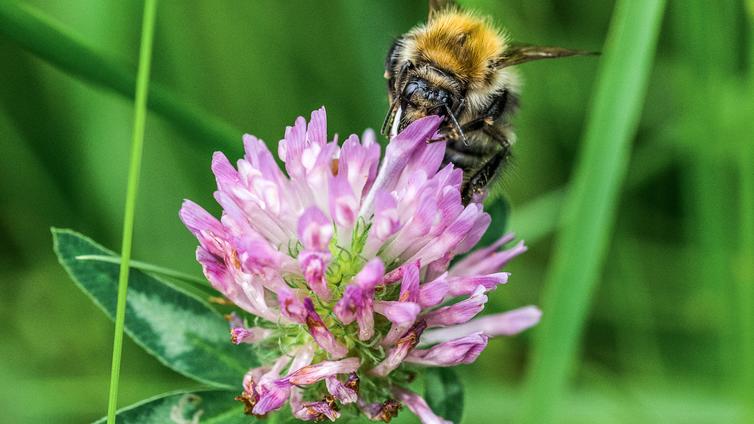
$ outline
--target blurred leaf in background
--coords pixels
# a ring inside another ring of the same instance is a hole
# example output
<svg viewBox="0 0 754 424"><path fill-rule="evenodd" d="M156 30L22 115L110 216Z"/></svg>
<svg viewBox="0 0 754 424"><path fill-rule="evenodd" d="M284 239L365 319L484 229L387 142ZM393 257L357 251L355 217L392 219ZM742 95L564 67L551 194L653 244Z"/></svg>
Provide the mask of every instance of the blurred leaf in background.
<svg viewBox="0 0 754 424"><path fill-rule="evenodd" d="M752 8L746 9L744 0L670 0L654 65L603 269L589 313L571 387L556 412L556 422L749 422L742 406L754 379L742 370L754 369L752 301L753 135ZM105 413L112 323L70 282L50 249L49 226L72 227L113 248L119 243L132 116L131 99L116 88L95 83L33 50L6 22L0 29L0 277L4 289L0 305L0 405L6 422L79 422L96 420ZM203 115L226 135L214 138L196 128L202 124L151 107L135 231L134 257L200 276L194 257L195 242L176 217L183 197L208 205L213 184L208 168L212 150L241 149L240 132L253 133L273 144L282 137L279 129L324 103L332 131L344 136L380 126L387 106L381 65L391 40L425 18L425 1L194 1L164 0L159 6L152 79L174 105ZM530 250L511 265L512 280L489 298L493 312L540 301L554 231L558 230L563 195L567 190L599 61L581 58L520 66L525 81L521 111L515 120L518 136L514 163L502 190L510 204L508 227L529 242ZM461 0L462 4L491 16L519 41L601 51L615 3L568 0ZM0 13L18 7L46 20L129 75L135 75L141 2L27 0L0 4ZM523 394L520 386L531 334L493 342L479 361L458 373L465 384L465 423L513 422ZM191 384L128 342L124 350L120 405L124 405Z"/></svg>

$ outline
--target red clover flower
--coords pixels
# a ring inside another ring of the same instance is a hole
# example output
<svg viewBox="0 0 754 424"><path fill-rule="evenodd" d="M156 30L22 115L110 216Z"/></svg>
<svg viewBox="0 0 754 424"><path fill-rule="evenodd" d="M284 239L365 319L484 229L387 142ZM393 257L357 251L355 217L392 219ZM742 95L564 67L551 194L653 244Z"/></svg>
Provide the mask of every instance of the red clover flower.
<svg viewBox="0 0 754 424"><path fill-rule="evenodd" d="M222 153L215 153L211 165L219 187L214 196L223 209L220 221L191 201L185 200L179 216L198 240L197 258L212 286L243 311L229 316L232 343L254 343L266 365L249 370L243 378L242 400L248 414L262 416L289 404L295 417L302 420L335 420L348 411L387 422L405 405L425 423L446 423L431 410L423 398L407 389L418 367L450 367L474 362L493 336L515 334L539 322L540 310L531 306L504 313L473 319L483 310L489 292L508 281L509 274L499 270L515 256L525 251L523 242L503 251L499 249L514 238L508 234L489 247L474 251L455 263L450 261L475 247L491 221L480 202L461 203L462 171L451 164L443 166L444 143L427 143L437 132L442 118L431 116L416 121L390 141L380 165L380 148L370 130L360 139L353 134L340 146L327 138L325 108L313 112L309 124L300 116L278 144L278 156L286 165L283 173L263 141L249 135L244 136L245 155L234 168Z"/></svg>

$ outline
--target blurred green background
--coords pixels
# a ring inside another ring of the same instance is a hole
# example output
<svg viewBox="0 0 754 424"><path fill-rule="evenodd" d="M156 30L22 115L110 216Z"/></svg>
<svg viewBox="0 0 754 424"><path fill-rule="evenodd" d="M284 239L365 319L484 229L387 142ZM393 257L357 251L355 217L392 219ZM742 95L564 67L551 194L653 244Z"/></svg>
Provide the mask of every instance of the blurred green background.
<svg viewBox="0 0 754 424"><path fill-rule="evenodd" d="M752 69L752 3L740 0L670 0L666 7L657 51L609 244L593 297L575 368L564 398L558 402L557 423L698 423L747 422L746 404L752 405L751 344L754 337L751 296L754 287L754 73ZM92 81L112 70L95 63L87 79L52 63L88 61L68 47L52 60L27 45L35 37L10 26L7 16L17 9L41 18L117 66L121 91L132 92L127 76L135 74L142 10L141 1L36 0L13 4L3 0L0 34L0 306L0 409L3 422L87 422L105 415L113 325L73 284L53 256L49 226L71 227L114 249L119 247L133 111L131 99ZM381 66L390 41L426 17L426 2L397 0L367 1L198 1L162 0L158 8L151 83L170 101L195 110L218 130L215 135L198 131L194 117L149 112L141 184L135 224L134 258L197 274L201 273L194 259L195 241L176 217L182 198L191 198L217 212L211 197L214 184L209 168L210 153L221 148L231 157L241 155L241 132L250 132L274 144L294 118L325 104L331 133L348 134L380 126L387 106ZM488 309L497 311L540 302L565 191L576 159L600 58L576 58L521 65L525 85L521 110L515 121L518 135L514 162L501 189L511 204L511 228L530 244L530 251L510 265L511 283L493 293ZM556 0L467 0L460 3L490 15L517 40L601 51L615 3L611 1ZM478 361L461 372L467 386L465 423L515 422L534 330L517 337L494 340ZM124 350L120 406L176 388L197 386L161 365L128 341Z"/></svg>

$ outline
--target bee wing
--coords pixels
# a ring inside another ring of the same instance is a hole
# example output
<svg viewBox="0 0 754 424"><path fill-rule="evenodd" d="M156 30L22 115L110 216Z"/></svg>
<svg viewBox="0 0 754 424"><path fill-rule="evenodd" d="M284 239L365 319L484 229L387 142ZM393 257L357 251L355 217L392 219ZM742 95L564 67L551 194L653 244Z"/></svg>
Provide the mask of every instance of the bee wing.
<svg viewBox="0 0 754 424"><path fill-rule="evenodd" d="M573 56L598 55L600 53L581 50L575 50L558 47L542 46L523 44L518 43L509 47L498 61L497 66L501 68L537 60L559 58Z"/></svg>
<svg viewBox="0 0 754 424"><path fill-rule="evenodd" d="M447 8L459 6L455 0L429 0L429 16L431 17L434 13Z"/></svg>

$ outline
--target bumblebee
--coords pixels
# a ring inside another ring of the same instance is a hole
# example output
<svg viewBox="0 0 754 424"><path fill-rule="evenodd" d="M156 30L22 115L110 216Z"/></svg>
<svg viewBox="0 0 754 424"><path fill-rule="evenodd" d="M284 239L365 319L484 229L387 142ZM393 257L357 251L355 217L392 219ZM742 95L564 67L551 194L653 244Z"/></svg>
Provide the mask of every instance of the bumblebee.
<svg viewBox="0 0 754 424"><path fill-rule="evenodd" d="M512 66L535 60L589 54L593 53L561 48L514 44L486 18L461 9L451 0L431 0L428 23L416 27L394 41L387 55L384 74L388 84L388 97L390 106L381 131L384 135L392 137L414 121L427 115L438 115L444 117L439 136L431 142L443 141L447 143L444 161L461 168L464 173L462 196L464 203L485 198L488 187L508 161L515 138L515 134L510 124L511 117L517 108L519 96L519 79Z"/></svg>

